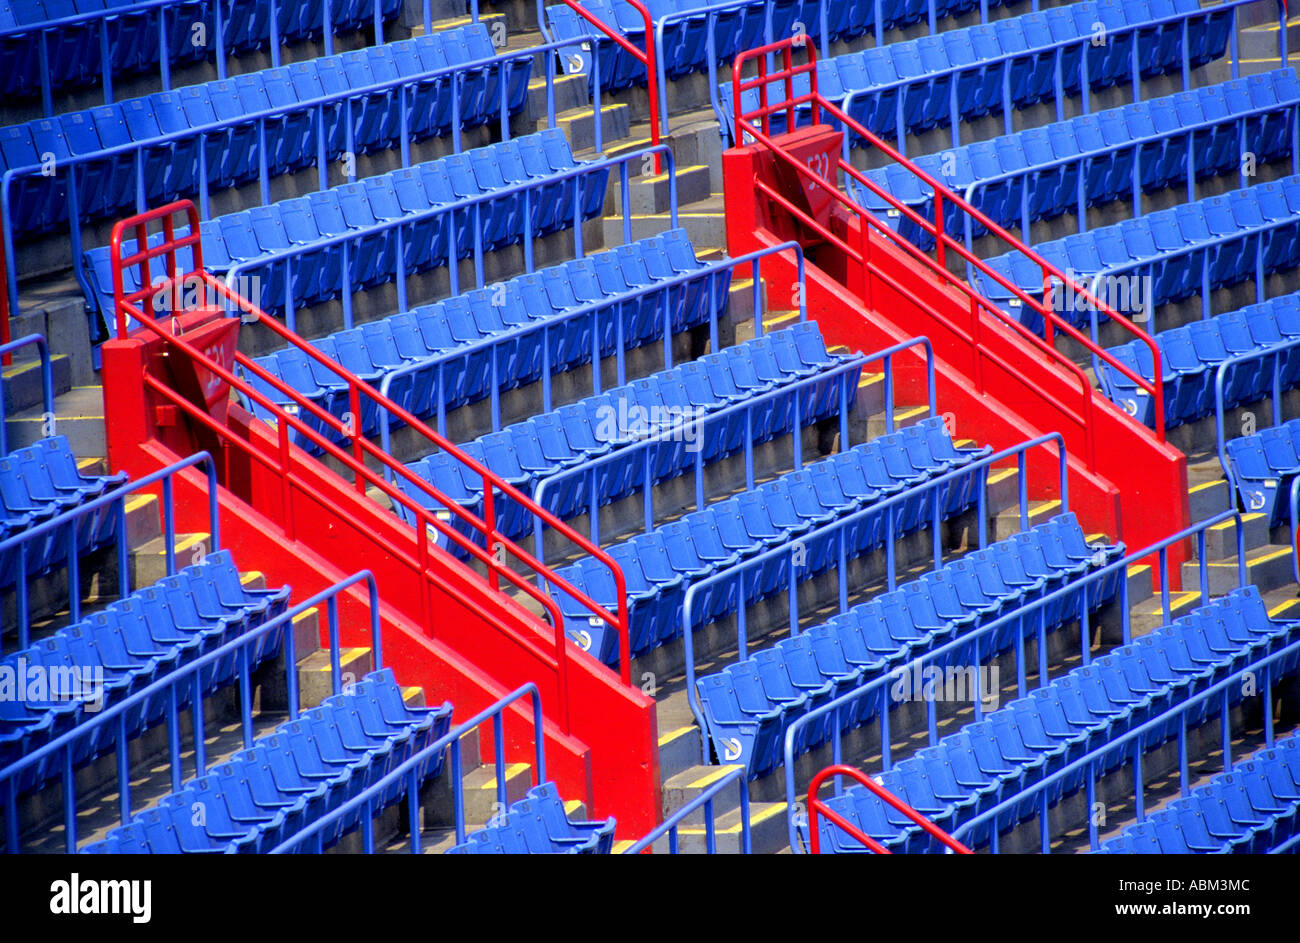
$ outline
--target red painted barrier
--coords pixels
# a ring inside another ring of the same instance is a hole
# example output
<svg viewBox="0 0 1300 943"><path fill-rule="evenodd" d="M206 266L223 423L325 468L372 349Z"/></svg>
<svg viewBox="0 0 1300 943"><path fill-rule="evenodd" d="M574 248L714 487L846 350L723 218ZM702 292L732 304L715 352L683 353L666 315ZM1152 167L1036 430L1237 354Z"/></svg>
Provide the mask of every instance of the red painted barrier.
<svg viewBox="0 0 1300 943"><path fill-rule="evenodd" d="M912 168L935 193L937 226L897 203L937 239L934 258L905 240L838 190L839 173L861 175L839 158L843 132L820 122L772 137L770 115L784 111L789 127L798 109L811 107L815 123L823 111L909 167L910 163L820 97L810 65L792 65L793 50L804 47L813 63L811 44L788 39L746 55L760 55L760 67L760 108L747 114L737 104L738 140L753 138L755 143L729 149L723 156L729 251L734 255L796 239L805 247L808 309L830 341L863 351L922 334L934 344L939 396L961 423L953 432L1000 448L1049 431L1063 434L1069 454L1071 505L1087 528L1141 547L1185 527L1189 519L1185 457L1100 394L1080 367L1053 347L1053 332L1066 334L1088 349L1092 342L1047 307L1022 295L1023 303L1037 307L1047 325L1045 337L1038 337L991 304L947 268L949 252L966 258L965 246L947 236L942 223L945 206L976 215L993 232L1042 265L1046 277L1071 286L1068 279L937 182ZM1030 459L1031 496L1049 498L1055 454L1045 448ZM769 285L794 283L794 260L771 259L763 270ZM1083 296L1127 330L1155 346L1150 337L1084 291ZM767 83L779 83L786 95L779 103L768 104ZM765 54L782 55L785 68L766 72ZM809 92L794 94L794 76L809 74ZM1179 545L1170 556L1174 574L1190 548ZM742 56L735 69L734 95L740 99ZM1161 402L1159 366L1154 383L1142 380ZM913 357L913 371L900 377L914 383L919 359ZM810 164L796 155L828 155Z"/></svg>
<svg viewBox="0 0 1300 943"><path fill-rule="evenodd" d="M234 533L261 545L273 560L288 547L305 548L346 573L362 567L372 570L396 618L388 622L400 638L384 647L402 656L421 684L472 712L526 681L536 682L542 691L550 737L568 754L566 791L591 796L593 814L617 816L628 834L641 834L657 821L659 808L654 703L629 683L622 573L612 567L620 593L619 613L612 615L578 592L571 594L621 633L622 679L566 640L557 603L533 584L534 574L558 588L565 585L551 570L496 532L492 503L493 490L531 507L532 501L466 458L485 483L484 517L469 514L425 484L425 492L482 537L482 547L391 485L373 464L417 482L404 467L345 424L261 369L233 347L227 303L330 368L348 383L353 416L360 417L362 396L389 410L450 455L462 457L458 449L201 270L201 255L188 272L177 262L199 246L175 237L171 216L184 212L194 233L199 224L192 205L181 202L120 223L112 235L119 338L106 344L103 351L110 462L129 471L155 460L159 450L183 455L202 447L218 457ZM122 268L138 264L146 274L150 258L165 258L170 279L136 292L124 293ZM122 236L134 229L138 246L147 244L147 225L158 219L164 227L163 245L122 256ZM298 404L292 415L233 372L235 364ZM292 443L291 428L349 471L350 481ZM365 495L375 488L417 515L415 529ZM227 396L233 388L275 416L275 429L255 419ZM441 550L426 536L437 533L458 544L473 558L469 566ZM614 561L553 517L547 523L601 560ZM430 665L455 666L457 661L475 669L466 680L435 677ZM549 614L550 627L504 590L502 583ZM285 581L310 584L311 572L285 562ZM157 303L181 314L161 324L152 317ZM588 750L601 777L592 780L583 754ZM430 638L447 650L438 654L421 646ZM127 315L144 325L127 337ZM196 285L200 300L212 293L217 304L192 302ZM530 575L521 577L509 564L512 556ZM335 435L323 435L305 421L309 418Z"/></svg>

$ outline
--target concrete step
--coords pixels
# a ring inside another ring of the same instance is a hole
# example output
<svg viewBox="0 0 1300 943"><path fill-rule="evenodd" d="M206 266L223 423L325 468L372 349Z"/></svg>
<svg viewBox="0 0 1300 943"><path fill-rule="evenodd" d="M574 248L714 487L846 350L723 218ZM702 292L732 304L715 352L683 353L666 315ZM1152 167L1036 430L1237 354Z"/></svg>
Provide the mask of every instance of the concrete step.
<svg viewBox="0 0 1300 943"><path fill-rule="evenodd" d="M8 416L42 406L44 394L40 359L17 360L2 370L2 378L4 415ZM55 354L50 357L52 387L56 397L69 391L72 386L72 359L66 354ZM23 357L28 356L28 349L22 349L14 356Z"/></svg>
<svg viewBox="0 0 1300 943"><path fill-rule="evenodd" d="M300 661L299 682L300 697L303 707L315 706L333 694L333 668L329 651L325 649L319 649ZM374 668L373 653L369 647L355 647L342 649L339 656L339 667L342 687L356 683Z"/></svg>
<svg viewBox="0 0 1300 943"><path fill-rule="evenodd" d="M663 789L663 813L665 817L670 816L692 801L700 797L703 793L729 774L743 767L736 765L703 765L698 763L664 781ZM740 788L733 785L724 789L713 797L713 813L715 817L738 808L740 803ZM706 820L702 808L691 814L684 822L688 824L700 825Z"/></svg>
<svg viewBox="0 0 1300 943"><path fill-rule="evenodd" d="M158 536L136 547L132 553L132 588L150 585L162 579L167 575L167 544L165 536ZM211 551L210 535L203 533L177 534L175 538L174 558L178 569L200 561Z"/></svg>
<svg viewBox="0 0 1300 943"><path fill-rule="evenodd" d="M653 162L648 161L648 166L641 168L631 168L629 182L629 201L631 212L635 215L667 214L671 208L672 187L668 173L653 174ZM709 168L702 165L678 165L671 179L676 182L676 194L679 207L705 200L710 197ZM616 208L622 208L618 176L613 177L614 201L612 205Z"/></svg>
<svg viewBox="0 0 1300 943"><path fill-rule="evenodd" d="M1207 560L1235 559L1237 552L1237 525L1235 520L1228 519L1205 529L1205 556ZM1269 530L1267 517L1259 513L1242 514L1242 530L1244 546L1247 551L1256 550L1269 543ZM1194 540L1192 545L1193 553L1197 552L1197 545Z"/></svg>
<svg viewBox="0 0 1300 943"><path fill-rule="evenodd" d="M989 536L991 541L1001 541L1023 530L1019 509L1019 498L1017 493L1012 502L1011 506L996 515L993 528ZM1037 501L1030 500L1029 506L1028 521L1030 527L1043 523L1061 513L1061 502L1057 499Z"/></svg>
<svg viewBox="0 0 1300 943"><path fill-rule="evenodd" d="M702 754L702 736L699 728L695 723L672 728L659 736L658 745L659 764L661 781L666 782L701 761Z"/></svg>
<svg viewBox="0 0 1300 943"><path fill-rule="evenodd" d="M102 386L79 386L55 397L55 414L53 424L39 404L10 415L5 425L10 449L30 445L42 438L57 434L66 436L73 452L78 458L106 456L105 424Z"/></svg>
<svg viewBox="0 0 1300 943"><path fill-rule="evenodd" d="M1258 587L1262 593L1294 582L1291 546L1265 545L1247 553L1247 567L1246 581ZM1224 595L1239 586L1237 562L1235 558L1207 561L1207 572L1211 596ZM1182 566L1183 587L1196 588L1199 584L1199 564L1195 561L1187 561Z"/></svg>
<svg viewBox="0 0 1300 943"><path fill-rule="evenodd" d="M1190 522L1197 523L1232 508L1232 500L1229 487L1226 479L1220 478L1193 484L1189 488L1189 506Z"/></svg>
<svg viewBox="0 0 1300 943"><path fill-rule="evenodd" d="M488 764L473 770L464 776L464 805L467 822L479 827L488 822L492 817L505 811L498 798L497 783L494 766ZM533 784L532 768L529 763L507 763L505 775L506 791L506 807L522 799Z"/></svg>
<svg viewBox="0 0 1300 943"><path fill-rule="evenodd" d="M572 150L576 152L595 149L595 117L593 105L585 105L556 115L556 126L563 130L570 142ZM629 138L629 116L625 105L614 103L602 104L602 151L607 152L610 147ZM545 127L544 121L538 121L539 127Z"/></svg>
<svg viewBox="0 0 1300 943"><path fill-rule="evenodd" d="M677 225L686 230L698 253L703 249L720 247L726 245L725 217L705 204L679 205ZM673 227L671 216L667 212L650 214L633 214L630 221L631 239L642 239L657 235ZM611 204L609 213L604 218L605 245L613 246L624 242L624 221L618 204Z"/></svg>
<svg viewBox="0 0 1300 943"><path fill-rule="evenodd" d="M782 802L754 802L748 807L752 854L773 854L788 848L786 825L786 804ZM741 812L738 808L718 815L715 821L716 852L726 854L741 854L743 849ZM705 854L707 849L707 831L704 825L683 824L678 830L678 850L684 854ZM653 844L653 853L666 854L669 849L669 839L666 835Z"/></svg>

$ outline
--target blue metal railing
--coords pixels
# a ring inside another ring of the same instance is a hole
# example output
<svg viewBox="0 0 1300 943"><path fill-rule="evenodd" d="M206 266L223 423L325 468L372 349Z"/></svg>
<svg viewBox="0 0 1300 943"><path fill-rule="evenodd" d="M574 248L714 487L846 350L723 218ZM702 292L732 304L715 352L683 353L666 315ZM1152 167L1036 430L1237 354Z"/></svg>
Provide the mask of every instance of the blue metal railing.
<svg viewBox="0 0 1300 943"><path fill-rule="evenodd" d="M1272 358L1271 409L1271 420L1274 427L1283 422L1283 390L1281 382L1282 361L1288 352L1300 347L1300 337L1268 347L1233 355L1216 366L1214 385L1216 450L1229 487L1230 499L1235 507L1239 493L1239 484L1233 464L1228 461L1226 450L1228 437L1226 433L1224 387L1228 373L1242 364L1260 359ZM1300 583L1300 554L1296 550L1295 529L1300 518L1300 476L1292 478L1289 488L1288 503L1292 542L1292 575Z"/></svg>
<svg viewBox="0 0 1300 943"><path fill-rule="evenodd" d="M712 855L717 853L715 802L718 796L733 785L738 789L741 836L741 854L752 854L752 841L750 819L750 798L747 778L743 769L734 769L709 786L699 795L684 805L647 834L624 850L622 854L638 854L653 846L654 842L667 835L669 844L668 855L679 855L679 830L687 818L698 810L703 810L706 854Z"/></svg>
<svg viewBox="0 0 1300 943"><path fill-rule="evenodd" d="M1228 438L1226 431L1225 383L1229 372L1247 362L1271 358L1273 362L1271 392L1271 419L1274 426L1282 422L1282 398L1284 391L1281 384L1281 375L1284 357L1290 351L1300 347L1300 337L1267 347L1236 354L1218 364L1215 369L1214 390L1216 443L1218 457L1234 497L1237 493L1238 481L1226 454L1226 445Z"/></svg>
<svg viewBox="0 0 1300 943"><path fill-rule="evenodd" d="M797 536L791 537L763 552L691 584L684 593L682 623L688 704L701 730L709 729L698 699L692 621L694 602L707 588L732 580L737 586L736 620L738 661L749 658L744 573L775 560L787 558L790 572L787 594L790 636L800 635L797 573L803 564L799 562L801 552L812 540L833 535L870 516L881 516L885 523L884 543L888 592L897 588L895 507L915 499L919 493L933 493L931 520L934 568L942 567L943 550L941 534L943 487L979 471L981 481L976 489L979 549L987 546L987 469L1014 456L1017 461L1020 489L1020 520L1022 531L1029 528L1026 457L1029 450L1055 442L1058 450L1060 513L1068 512L1067 457L1062 436L1053 432L978 459L960 468L940 475ZM838 562L835 569L838 588L838 612L846 612L849 607L847 548L843 539L837 541ZM702 742L702 762L709 763L709 742Z"/></svg>
<svg viewBox="0 0 1300 943"><path fill-rule="evenodd" d="M1127 573L1129 567L1156 553L1158 557L1158 572L1161 582L1161 608L1167 623L1173 621L1168 572L1168 548L1194 536L1197 542L1201 604L1210 601L1205 532L1223 521L1236 521L1239 585L1246 586L1245 547L1240 514L1226 511L1093 571L1066 585L921 655L864 685L800 716L785 731L784 762L786 793L790 811L787 824L791 848L798 851L798 795L795 777L795 745L801 729L831 714L833 764L842 763L842 719L847 708L860 699L876 696L880 699L879 717L882 770L892 767L892 740L890 732L891 688L901 674L910 674L953 652L977 654L979 641L1023 623L1028 614L1038 612L1037 650L1038 654L1037 685L1049 683L1046 644L1046 610L1051 604L1077 593L1079 604L1080 659L1084 666L1091 662L1091 632L1086 588L1119 573L1119 598L1117 603L1122 619L1122 645L1132 641ZM1016 631L1017 698L1029 695L1024 632ZM979 665L973 665L972 722L979 722L984 716ZM928 746L939 742L936 700L926 698ZM842 784L836 776L835 793L840 794Z"/></svg>
<svg viewBox="0 0 1300 943"><path fill-rule="evenodd" d="M500 73L498 111L503 140L510 140L506 67L511 62L529 60L536 50L531 49L458 64L357 88L252 112L128 143L60 158L54 166L55 176L66 175L69 236L77 277L84 290L90 291L79 263L82 252L79 188L76 171L80 166L128 156L134 164L136 213L146 212L146 151L198 137L198 190L200 217L210 219L210 188L206 137L256 122L258 131L258 180L261 206L271 203L270 175L267 159L267 122L309 111L315 128L318 189L327 189L330 157L327 109L346 106L344 153L355 152L353 110L371 96L396 91L402 93L398 141L402 168L410 167L410 117L407 99L419 85L441 78L452 79L450 127L454 154L462 152L460 83L468 70L496 67ZM18 278L11 195L14 180L36 176L49 177L49 165L40 163L6 169L0 176L0 218L2 222L10 311L18 312ZM547 128L555 128L556 114L554 76L546 72ZM349 182L356 182L355 162L348 162L346 175Z"/></svg>
<svg viewBox="0 0 1300 943"><path fill-rule="evenodd" d="M137 480L128 482L77 507L72 508L0 542L0 554L16 553L18 564L16 583L18 640L19 651L30 645L29 604L27 581L27 562L29 547L33 542L65 529L68 544L66 559L70 622L75 623L81 619L81 608L77 521L106 507L116 516L116 559L119 599L131 593L131 575L126 515L126 497L161 483L166 575L176 574L176 537L173 492L175 476L188 468L205 464L208 488L210 552L220 550L216 464L208 452L199 452Z"/></svg>
<svg viewBox="0 0 1300 943"><path fill-rule="evenodd" d="M30 346L36 347L40 361L43 403L43 431L46 436L55 435L55 396L53 387L52 366L49 346L44 336L40 334L29 334L0 345L0 364L8 364L10 355L17 350ZM0 384L0 458L9 453L6 411L6 396L5 384Z"/></svg>
<svg viewBox="0 0 1300 943"><path fill-rule="evenodd" d="M665 159L670 182L670 227L676 227L678 222L678 203L672 152L665 144L619 156L582 163L573 168L473 196L390 220L352 229L346 233L266 254L231 265L225 277L226 284L235 290L248 271L284 264L285 268L286 297L285 322L290 331L295 331L296 317L292 288L294 263L299 257L335 247L341 247L343 321L346 329L353 328L353 286L350 257L352 243L395 229L396 245L394 252L398 310L407 310L407 273L401 263L405 256L404 228L450 214L471 213L474 239L473 253L476 287L483 288L485 282L482 213L486 204L523 193L523 252L526 273L534 271L532 220L532 196L535 191L611 167L619 168L625 242L631 242L630 179L629 166L655 154ZM575 256L583 257L583 187L574 186L572 219ZM457 240L451 237L448 241L448 268L451 296L459 293Z"/></svg>
<svg viewBox="0 0 1300 943"><path fill-rule="evenodd" d="M1229 59L1232 79L1239 77L1240 56L1238 49L1237 8L1265 0L1222 0L1217 5L1188 13L1180 13L1107 30L1107 42L1113 41L1113 37L1132 34L1130 74L1132 101L1142 101L1139 32L1179 24L1181 28L1180 44L1182 89L1192 89L1189 38L1189 19L1210 14L1229 13ZM959 146L961 122L957 78L960 74L998 64L1005 66L1028 55L1028 51L1015 51L983 59L976 63L927 72L919 78L906 78L848 92L840 106L843 112L851 115L854 99L895 91L896 105L896 148L900 154L906 154L905 90L912 85L936 83L948 78L950 101L948 127L952 136L952 146ZM1095 39L1091 33L1036 47L1029 52L1037 56L1052 53L1055 96L1056 121L1065 120L1065 94L1062 64L1066 52L1079 51L1081 114L1091 114L1087 51ZM1015 109L1012 100L1011 69L1004 67L1002 71L1002 107L1005 135L1013 134ZM1283 68L1288 60L1284 5L1278 1L1279 19L1283 26L1279 31L1279 56ZM723 127L728 127L726 116L719 112Z"/></svg>
<svg viewBox="0 0 1300 943"><path fill-rule="evenodd" d="M543 722L540 695L536 685L528 683L456 727L433 743L413 755L398 767L339 807L317 819L308 827L288 838L269 853L278 854L299 850L320 851L321 835L329 827L360 812L364 854L375 854L373 817L382 810L381 797L395 785L404 784L406 796L409 851L414 854L422 853L419 789L421 784L420 770L427 767L432 759L449 749L451 754L450 773L454 797L456 842L461 845L466 839L461 739L491 718L493 725L494 767L498 808L503 811L509 806L504 746L504 711L517 700L529 696L532 704L533 739L535 752L534 785L546 782Z"/></svg>
<svg viewBox="0 0 1300 943"><path fill-rule="evenodd" d="M599 543L598 503L599 499L595 485L597 471L607 464L627 459L630 454L641 451L648 466L657 446L693 435L697 438L703 434L703 427L720 423L737 413L745 414L746 430L743 440L746 489L754 489L753 435L749 433L754 409L794 395L794 414L799 415L799 392L832 380L838 381L841 448L848 448L850 437L849 429L848 384L866 364L882 359L887 432L894 431L894 389L891 358L897 353L914 346L923 346L927 356L928 407L932 416L935 409L935 385L933 355L928 339L917 338L868 355L860 355L827 371L697 417L688 417L654 434L627 444L603 455L591 458L580 466L564 470L540 482L534 490L534 500L542 507L546 491L555 489L561 481L591 475L589 517L590 539ZM693 473L696 511L706 507L703 448L694 449ZM643 477L644 530L647 534L654 528L653 477L647 473ZM792 431L793 471L803 467L801 434L796 430ZM534 520L535 554L544 551L544 528L539 520ZM755 336L762 336L762 315L755 310ZM806 319L806 309L801 298L800 321Z"/></svg>
<svg viewBox="0 0 1300 943"><path fill-rule="evenodd" d="M488 337L421 359L386 372L379 386L381 396L388 397L393 384L402 377L432 369L438 371L434 387L441 391L446 366L479 353L489 353L489 392L492 432L501 429L499 362L495 353L500 346L512 346L537 333L542 333L541 400L540 413L553 410L551 351L551 332L563 329L573 322L589 318L592 330L592 364L601 363L599 319L604 313L657 292L663 293L664 327L662 342L665 370L673 367L671 313L668 309L669 289L707 279L710 341L711 348L717 350L720 346L715 279L720 272L745 264L752 266L752 297L757 329L761 334L761 316L764 306L759 266L761 258L790 250L795 252L799 286L804 286L804 259L801 246L795 242L786 242L735 258L727 258L707 263L701 267L566 310L551 317L518 325ZM616 387L627 383L623 318L615 318ZM391 454L387 409L383 409L379 420L382 449ZM446 436L446 402L439 396L436 414L436 429L440 435ZM592 369L592 395L600 395L604 386L601 370ZM799 321L806 320L805 291L799 291Z"/></svg>
<svg viewBox="0 0 1300 943"><path fill-rule="evenodd" d="M850 360L814 376L806 377L715 411L687 417L655 433L628 443L601 455L591 457L578 466L562 470L539 481L533 492L533 501L545 508L545 497L562 483L577 478L589 478L589 540L600 543L598 512L602 499L596 488L598 472L609 464L628 461L639 452L645 463L642 488L644 529L647 534L654 529L656 519L653 496L657 484L653 473L656 451L665 443L684 441L695 443L693 469L696 511L706 506L704 449L700 440L706 427L722 424L740 412L746 417L743 444L746 490L755 488L753 427L755 411L761 412L774 402L793 398L793 414L801 416L801 393L831 381L837 383L840 439L846 449L849 439L849 389L869 359L858 354ZM791 431L794 471L802 468L802 429L797 420ZM544 523L534 517L534 554L544 551ZM687 472L683 468L675 478Z"/></svg>
<svg viewBox="0 0 1300 943"><path fill-rule="evenodd" d="M1224 771L1233 769L1231 706L1233 691L1240 693L1248 676L1258 687L1263 710L1265 747L1273 747L1275 736L1271 705L1273 683L1282 679L1275 676L1275 667L1300 651L1300 641L1296 641L1243 667L1205 690L1174 705L1157 716L1096 748L1058 770L969 820L953 831L953 837L962 840L978 827L996 821L996 817L1033 796L1041 796L1038 814L1042 854L1051 852L1051 831L1048 814L1051 805L1049 789L1086 769L1086 795L1089 810L1096 808L1097 784L1100 763L1120 750L1128 747L1132 751L1126 761L1132 763L1133 791L1137 823L1145 819L1145 784L1142 768L1143 740L1151 734L1167 728L1172 718L1178 717L1178 773L1181 797L1187 797L1191 790L1187 742L1189 730L1188 714L1193 710L1217 701ZM1089 845L1094 852L1100 846L1097 817L1090 814L1088 818ZM999 829L995 826L989 829L991 853L997 854L999 849Z"/></svg>
<svg viewBox="0 0 1300 943"><path fill-rule="evenodd" d="M433 369L438 372L433 389L443 390L443 378L447 365L483 352L489 353L489 398L493 433L500 430L500 365L494 352L503 346L512 346L537 333L542 333L542 405L537 412L550 412L555 406L550 387L555 375L551 368L551 330L562 330L575 321L586 319L591 320L591 363L602 363L598 321L604 313L654 293L663 293L664 334L662 339L664 369L672 369L672 346L671 313L668 309L668 289L708 280L708 337L714 351L719 348L718 313L715 279L719 273L746 263L753 265L753 296L755 313L763 310L763 288L758 263L766 256L793 249L798 265L798 284L803 285L803 249L797 242L784 242L734 259L720 259L679 274L571 308L545 319L512 326L506 330L387 371L380 383L380 393L386 398L394 383L403 377ZM615 386L627 383L627 353L625 349L623 318L615 318ZM436 417L439 437L447 434L446 400L439 396ZM380 441L384 451L389 451L389 426L386 409L380 414ZM599 395L604 385L599 368L591 370L591 395ZM807 319L807 306L800 291L800 321Z"/></svg>
<svg viewBox="0 0 1300 943"><path fill-rule="evenodd" d="M1267 115L1286 114L1291 128L1291 153L1292 173L1300 173L1300 101L1255 108L1226 118L1210 119L1180 127L1175 135L1163 132L1131 138L1120 145L1104 145L1065 157L982 178L968 185L963 195L967 203L975 205L976 193L1005 183L1020 182L1020 221L1022 241L1031 245L1030 185L1033 177L1060 167L1080 165L1076 189L1077 197L1076 214L1079 233L1087 231L1087 199L1088 163L1096 158L1104 158L1131 150L1133 155L1131 178L1134 218L1142 215L1142 147L1186 135L1188 139L1185 161L1186 173L1186 203L1196 202L1196 133L1234 123L1239 127L1240 155L1250 152L1246 139L1247 121ZM973 252L973 221L967 214L964 218L966 247ZM1248 187L1250 175L1242 161L1239 166L1241 188Z"/></svg>
<svg viewBox="0 0 1300 943"><path fill-rule="evenodd" d="M1210 273L1212 261L1218 247L1235 242L1254 240L1256 303L1265 302L1265 277L1263 258L1267 234L1283 228L1300 226L1300 220L1292 217L1265 221L1262 225L1253 226L1170 250L1162 249L1159 256L1106 267L1090 276L1075 272L1074 277L1097 284L1102 280L1133 272L1140 273L1145 270L1150 289L1141 292L1142 310L1136 311L1130 316L1135 323L1145 321L1147 333L1156 334L1154 287L1157 267L1169 264L1170 260L1201 253L1201 281L1200 290L1202 318L1207 320L1213 316ZM1090 335L1094 345L1099 345L1097 305L1089 304ZM1093 353L1093 364L1096 371L1097 357ZM1020 302L1014 299L1010 302L1013 307ZM1053 294L1060 286L1054 282Z"/></svg>
<svg viewBox="0 0 1300 943"><path fill-rule="evenodd" d="M53 86L50 79L49 38L82 27L97 27L101 64L101 80L106 105L114 101L110 25L113 21L132 18L155 11L158 15L159 75L163 90L171 90L171 60L168 21L168 11L178 14L176 0L137 0L126 6L113 6L0 30L0 41L28 41L34 33L37 38L43 112L47 116L53 116ZM227 37L222 2L211 2L214 34L213 53L218 79L227 79ZM267 40L273 69L282 66L281 50L283 45L279 29L279 5L291 0L267 0L269 7ZM334 20L331 6L336 0L325 0L322 5L322 30L325 55L334 53ZM383 0L373 0L373 23L376 45L385 43L383 25ZM423 0L423 22L425 34L432 32L432 0ZM479 22L478 0L469 0L472 21Z"/></svg>
<svg viewBox="0 0 1300 943"><path fill-rule="evenodd" d="M202 676L224 659L234 658L237 663L242 742L245 749L254 745L251 653L256 643L274 632L282 632L289 719L297 719L299 712L296 647L292 627L294 618L323 603L327 606L333 694L343 691L337 601L340 594L362 581L368 586L374 668L382 667L378 596L374 579L369 571L361 571L213 650L181 666L111 706L0 771L0 795L4 796L6 848L13 852L19 849L18 776L38 764L54 759L62 763L61 780L66 852L75 853L77 846L77 809L73 756L78 745L109 729L113 731L116 755L118 801L121 825L127 825L131 817L131 785L127 727L128 713L141 708L152 698L165 697L171 791L178 792L183 784L181 729L183 687L188 685L193 727L194 776L202 776L208 771Z"/></svg>

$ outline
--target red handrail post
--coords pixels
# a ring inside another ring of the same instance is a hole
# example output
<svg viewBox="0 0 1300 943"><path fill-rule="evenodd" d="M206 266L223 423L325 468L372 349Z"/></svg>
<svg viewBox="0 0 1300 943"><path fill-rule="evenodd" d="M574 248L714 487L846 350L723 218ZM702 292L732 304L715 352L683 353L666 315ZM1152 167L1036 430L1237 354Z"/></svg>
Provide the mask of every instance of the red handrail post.
<svg viewBox="0 0 1300 943"><path fill-rule="evenodd" d="M652 14L642 0L626 0L643 19L646 47L644 51L635 46L620 33L605 23L574 0L562 0L563 3L630 55L646 67L651 147L657 147L661 142L660 113L659 99L662 92L658 85L657 60L654 38L654 26ZM655 152L654 165L656 175L662 172L661 153ZM600 123L603 119L598 113L593 119Z"/></svg>
<svg viewBox="0 0 1300 943"><path fill-rule="evenodd" d="M828 779L835 776L845 776L854 780L892 808L905 816L954 853L970 855L973 851L940 828L858 769L841 764L824 768L815 775L808 788L808 814L810 849L812 854L820 854L820 841L817 817L822 814L870 850L880 854L892 854L889 850L826 806L819 796L820 787Z"/></svg>

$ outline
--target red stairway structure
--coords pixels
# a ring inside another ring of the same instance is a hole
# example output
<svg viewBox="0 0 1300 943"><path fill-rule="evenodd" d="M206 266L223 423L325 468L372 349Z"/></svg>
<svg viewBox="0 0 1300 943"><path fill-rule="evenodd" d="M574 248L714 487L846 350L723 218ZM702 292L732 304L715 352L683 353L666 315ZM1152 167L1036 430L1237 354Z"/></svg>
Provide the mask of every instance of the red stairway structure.
<svg viewBox="0 0 1300 943"><path fill-rule="evenodd" d="M306 598L362 567L374 572L381 592L384 657L403 684L423 686L431 700L450 700L468 715L487 707L518 686L536 682L544 702L548 770L565 795L583 799L596 816L617 816L621 836L642 835L658 821L660 808L655 702L631 684L626 602L610 613L556 576L552 570L494 530L493 497L517 501L585 552L610 565L622 598L624 576L609 556L406 412L203 270L197 209L184 200L117 223L111 237L117 336L102 346L108 450L111 466L139 477L201 449L218 461L222 538L262 562L269 582L292 584L297 598ZM305 353L347 383L351 416L361 417L363 402L389 411L484 480L484 516L461 509L361 435L237 352L240 323L258 324ZM540 585L567 592L621 635L621 677L566 640L558 604ZM202 475L186 474L175 488L178 526L197 531L206 527L207 483ZM526 762L532 754L531 716L516 705L505 726L508 757ZM342 604L345 644L367 645L361 596ZM386 479L385 473L415 483L445 512L423 509ZM372 488L412 510L419 524L413 528L366 495ZM298 406L284 409L236 373L237 368ZM263 422L230 398L233 390L274 416L275 426ZM469 566L434 544L433 534L454 542L471 556ZM124 270L139 268L141 290L125 291ZM334 467L295 445L293 434L309 441ZM478 537L473 541L448 523L455 517ZM166 276L151 278L151 262L161 258ZM550 625L523 604L525 598L549 616ZM143 326L128 333L129 318Z"/></svg>
<svg viewBox="0 0 1300 943"><path fill-rule="evenodd" d="M1152 338L821 96L817 86L815 48L799 36L742 53L733 64L735 146L723 153L728 249L734 256L796 239L805 249L807 308L828 341L865 351L924 334L934 346L939 394L958 419L953 433L1001 448L1050 431L1063 434L1069 459L1071 505L1086 527L1143 547L1187 526L1189 519L1185 456L1165 441L1160 353ZM1155 365L1154 383L1134 374L1057 314L1049 300L1053 290L1073 293L1150 347ZM1018 290L947 234L945 219L962 212L993 236L1030 258L1042 271L1045 291L1042 303ZM840 156L846 131L861 135L869 145L913 172L933 195L933 223L881 189ZM1053 345L1058 334L1067 336L1152 394L1156 405L1155 431L1137 423L1095 389L1086 372ZM971 265L1017 294L1022 306L1041 315L1045 328L1041 338L992 304L950 269L950 261ZM841 174L879 196L935 239L933 254L911 244L840 190ZM1057 459L1050 445L1029 456L1031 497L1045 497ZM794 259L772 256L762 263L768 286L796 283ZM905 383L923 383L923 362L915 356L900 358L899 378ZM760 107L745 113L741 96L757 88ZM1178 547L1169 556L1174 579L1188 548ZM784 115L786 132L773 135L771 116ZM796 116L811 110L811 124L796 128ZM809 91L796 93L799 77L806 77Z"/></svg>

